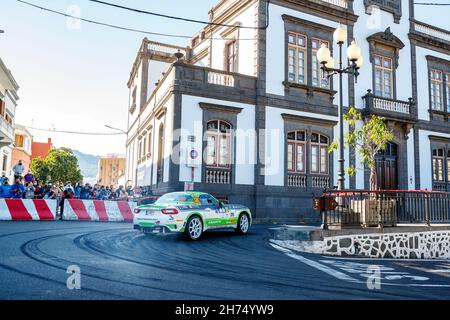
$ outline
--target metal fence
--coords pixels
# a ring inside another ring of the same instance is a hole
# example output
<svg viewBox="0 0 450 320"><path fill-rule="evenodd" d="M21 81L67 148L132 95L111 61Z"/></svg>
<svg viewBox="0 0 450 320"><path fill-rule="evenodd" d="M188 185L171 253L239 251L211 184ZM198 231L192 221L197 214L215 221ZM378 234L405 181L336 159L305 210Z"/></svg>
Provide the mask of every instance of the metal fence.
<svg viewBox="0 0 450 320"><path fill-rule="evenodd" d="M383 191L348 190L344 191L336 191L324 192L323 196L316 199L315 208L321 211L322 216L323 228L334 225L349 226L362 226L366 227L377 226L394 226L398 223L425 223L429 225L431 223L450 223L450 193L443 192L423 191Z"/></svg>

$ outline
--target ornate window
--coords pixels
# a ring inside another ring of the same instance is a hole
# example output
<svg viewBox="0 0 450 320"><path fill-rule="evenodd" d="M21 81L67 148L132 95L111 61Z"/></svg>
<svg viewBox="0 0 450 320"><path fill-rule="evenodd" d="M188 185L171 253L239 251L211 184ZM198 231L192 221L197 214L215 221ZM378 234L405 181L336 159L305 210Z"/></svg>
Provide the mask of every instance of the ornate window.
<svg viewBox="0 0 450 320"><path fill-rule="evenodd" d="M450 147L447 151L447 182L450 182Z"/></svg>
<svg viewBox="0 0 450 320"><path fill-rule="evenodd" d="M329 145L329 141L328 137L317 133L311 133L311 173L320 174L328 174L329 160L329 155L328 151Z"/></svg>
<svg viewBox="0 0 450 320"><path fill-rule="evenodd" d="M444 111L443 108L443 81L442 72L438 70L434 69L430 69L430 96L431 106L432 110L440 111Z"/></svg>
<svg viewBox="0 0 450 320"><path fill-rule="evenodd" d="M386 57L379 55L374 55L374 70L375 86L374 91L377 96L388 98L393 98L393 62L391 58Z"/></svg>
<svg viewBox="0 0 450 320"><path fill-rule="evenodd" d="M231 168L231 125L227 122L219 120L208 121L207 125L206 140L207 138L206 151L206 164L208 167Z"/></svg>
<svg viewBox="0 0 450 320"><path fill-rule="evenodd" d="M307 51L307 37L299 33L289 32L288 35L288 81L303 84L307 84L307 73L306 69Z"/></svg>
<svg viewBox="0 0 450 320"><path fill-rule="evenodd" d="M450 114L450 73L447 73L445 77L446 83L446 98L447 112L449 112Z"/></svg>
<svg viewBox="0 0 450 320"><path fill-rule="evenodd" d="M433 180L436 181L444 181L444 176L445 178L444 172L445 170L444 165L445 155L445 151L442 147L438 149L433 149L433 161L432 159L433 165Z"/></svg>
<svg viewBox="0 0 450 320"><path fill-rule="evenodd" d="M317 52L320 48L322 44L325 44L328 48L329 46L329 42L318 39L313 39L315 38L311 39L312 57L312 85L316 87L328 88L330 87L328 79L320 68L320 65L317 58Z"/></svg>
<svg viewBox="0 0 450 320"><path fill-rule="evenodd" d="M225 63L226 71L231 72L237 72L237 61L238 57L237 52L237 44L236 40L232 40L226 44L225 53Z"/></svg>
<svg viewBox="0 0 450 320"><path fill-rule="evenodd" d="M288 142L287 147L287 168L289 172L294 173L292 172L299 173L305 173L306 169L306 135L304 131L293 131L288 133L287 138Z"/></svg>

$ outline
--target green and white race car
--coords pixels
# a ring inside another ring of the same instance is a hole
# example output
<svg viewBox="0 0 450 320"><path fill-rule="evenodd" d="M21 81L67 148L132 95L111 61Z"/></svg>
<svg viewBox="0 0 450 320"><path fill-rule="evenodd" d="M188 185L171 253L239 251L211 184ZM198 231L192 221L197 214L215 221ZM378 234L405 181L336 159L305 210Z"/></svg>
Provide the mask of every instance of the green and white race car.
<svg viewBox="0 0 450 320"><path fill-rule="evenodd" d="M225 204L220 202L210 194L199 192L175 192L166 194L161 197L153 204L139 206L135 209L134 220L134 228L143 232L152 234L165 233L184 233L189 239L196 240L200 238L204 231L219 228L233 228L239 233L244 234L248 232L252 221L250 209L241 205Z"/></svg>

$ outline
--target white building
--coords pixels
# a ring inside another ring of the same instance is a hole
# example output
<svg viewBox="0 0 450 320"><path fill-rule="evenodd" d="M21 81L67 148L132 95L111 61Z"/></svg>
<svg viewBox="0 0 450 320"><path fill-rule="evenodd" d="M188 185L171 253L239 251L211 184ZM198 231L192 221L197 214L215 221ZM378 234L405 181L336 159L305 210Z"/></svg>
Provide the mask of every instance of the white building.
<svg viewBox="0 0 450 320"><path fill-rule="evenodd" d="M385 189L423 189L450 190L450 32L415 20L413 0L271 0L221 0L210 12L211 25L205 27L184 48L143 40L129 78L130 102L128 110L128 130L126 179L137 185L148 186L157 194L184 189L184 182L194 181L195 189L250 206L258 218L271 217L294 219L316 217L312 210L312 195L337 184L337 155L327 153L328 145L338 137L338 101L342 93L346 109L353 104L366 115L376 114L384 116L396 136L387 149L377 160L380 186ZM344 50L354 39L361 48L365 63L356 84L353 78L345 76L343 92L337 92L337 78L327 82L323 77L315 53L323 42L329 46L334 56L338 57L338 45L333 42L333 33L340 22L348 30ZM346 176L346 188L363 189L369 187L368 170L361 167L359 153L347 148L345 152L346 165L352 164L360 168L355 178ZM191 149L200 154L200 161L189 159Z"/></svg>
<svg viewBox="0 0 450 320"><path fill-rule="evenodd" d="M15 138L14 131L14 125L15 111L17 106L17 102L19 98L17 94L19 87L11 73L0 57L0 166L1 174L5 174L6 176L10 176L11 172L12 146Z"/></svg>

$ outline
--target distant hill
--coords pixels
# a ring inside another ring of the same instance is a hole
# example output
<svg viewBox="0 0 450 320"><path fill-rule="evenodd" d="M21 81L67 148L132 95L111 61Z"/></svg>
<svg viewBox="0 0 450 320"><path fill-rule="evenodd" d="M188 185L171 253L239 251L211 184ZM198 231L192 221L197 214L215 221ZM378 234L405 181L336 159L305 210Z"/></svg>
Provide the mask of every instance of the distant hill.
<svg viewBox="0 0 450 320"><path fill-rule="evenodd" d="M86 154L76 150L72 150L73 154L77 157L79 166L80 166L81 172L84 178L96 178L98 171L98 162L101 156L97 156Z"/></svg>

